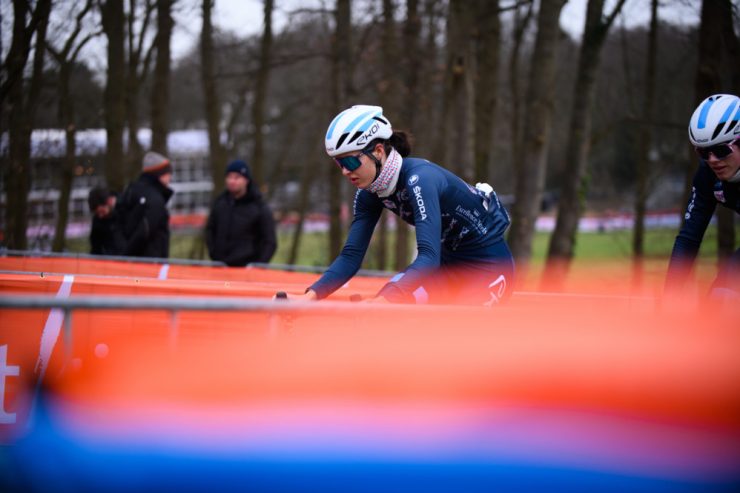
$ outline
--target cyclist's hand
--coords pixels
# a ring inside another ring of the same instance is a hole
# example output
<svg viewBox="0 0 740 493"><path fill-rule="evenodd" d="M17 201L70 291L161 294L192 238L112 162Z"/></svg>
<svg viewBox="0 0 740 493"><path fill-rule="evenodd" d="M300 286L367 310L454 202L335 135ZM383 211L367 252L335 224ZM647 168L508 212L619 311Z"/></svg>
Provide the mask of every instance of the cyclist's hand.
<svg viewBox="0 0 740 493"><path fill-rule="evenodd" d="M317 299L316 291L309 290L305 293L299 294L295 294L289 293L282 291L277 292L273 297L273 300L303 301L312 301Z"/></svg>

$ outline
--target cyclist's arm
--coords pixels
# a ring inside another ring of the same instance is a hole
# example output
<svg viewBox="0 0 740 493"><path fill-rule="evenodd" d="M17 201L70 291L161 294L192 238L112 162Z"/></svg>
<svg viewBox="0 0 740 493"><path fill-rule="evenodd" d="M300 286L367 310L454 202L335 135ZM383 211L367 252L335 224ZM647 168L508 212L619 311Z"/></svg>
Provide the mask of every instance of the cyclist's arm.
<svg viewBox="0 0 740 493"><path fill-rule="evenodd" d="M408 188L414 214L417 248L417 256L413 263L406 268L404 272L395 276L393 280L385 285L378 294L390 301L399 302L415 302L414 293L421 285L424 278L439 268L441 257L441 219L440 196L445 184L445 178L434 171L418 175L418 180L413 185L409 181Z"/></svg>
<svg viewBox="0 0 740 493"><path fill-rule="evenodd" d="M666 287L679 286L685 281L698 253L706 230L716 207L716 201L713 195L713 187L715 180L715 175L706 165L702 163L694 176L691 193L684 217L685 220L676 238L672 251L666 278Z"/></svg>
<svg viewBox="0 0 740 493"><path fill-rule="evenodd" d="M354 209L354 218L345 244L340 254L321 277L321 278L308 288L315 292L317 299L323 299L338 289L354 276L359 269L366 252L376 224L382 212L382 206L378 200L368 192L358 190L355 196Z"/></svg>

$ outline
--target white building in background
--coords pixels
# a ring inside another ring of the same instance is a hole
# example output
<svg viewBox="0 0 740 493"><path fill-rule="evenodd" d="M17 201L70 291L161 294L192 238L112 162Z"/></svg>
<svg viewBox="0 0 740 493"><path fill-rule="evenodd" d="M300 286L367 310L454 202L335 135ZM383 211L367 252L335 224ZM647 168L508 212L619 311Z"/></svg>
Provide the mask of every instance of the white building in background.
<svg viewBox="0 0 740 493"><path fill-rule="evenodd" d="M63 162L66 147L64 130L33 130L31 146L31 189L29 195L29 247L44 249L52 240L57 219L57 202L60 196L59 185L61 178L59 168ZM168 136L168 154L174 169L171 187L176 191L168 205L172 216L206 216L209 210L213 186L209 162L209 145L206 130L171 131ZM92 187L105 184L105 161L106 133L104 129L77 131L76 138L78 163L76 167L69 208L68 238L88 235L91 217L87 204L87 196ZM151 133L150 129L141 129L138 133L139 142L145 150L150 147ZM8 147L8 137L5 133L0 140L0 155L7 159ZM4 209L6 202L5 184L0 181L0 209ZM0 213L0 230L5 231L5 215Z"/></svg>

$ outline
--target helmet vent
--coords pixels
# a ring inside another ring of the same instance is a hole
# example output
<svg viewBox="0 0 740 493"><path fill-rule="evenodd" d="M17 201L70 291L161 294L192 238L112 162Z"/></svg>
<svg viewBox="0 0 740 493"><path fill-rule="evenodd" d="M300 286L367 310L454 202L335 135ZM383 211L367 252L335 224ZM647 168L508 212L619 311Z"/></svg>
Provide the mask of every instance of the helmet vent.
<svg viewBox="0 0 740 493"><path fill-rule="evenodd" d="M719 123L716 127L712 135L711 139L714 140L720 133L725 124L723 123Z"/></svg>
<svg viewBox="0 0 740 493"><path fill-rule="evenodd" d="M725 126L724 122L722 123L717 124L717 126L714 130L714 132L712 135L712 140L716 139L717 137Z"/></svg>
<svg viewBox="0 0 740 493"><path fill-rule="evenodd" d="M343 144L345 139L347 138L349 134L347 133L343 133L337 143L336 148L339 149L342 145Z"/></svg>
<svg viewBox="0 0 740 493"><path fill-rule="evenodd" d="M725 133L730 133L736 126L738 122L738 120L732 120L727 127L727 128L725 131Z"/></svg>

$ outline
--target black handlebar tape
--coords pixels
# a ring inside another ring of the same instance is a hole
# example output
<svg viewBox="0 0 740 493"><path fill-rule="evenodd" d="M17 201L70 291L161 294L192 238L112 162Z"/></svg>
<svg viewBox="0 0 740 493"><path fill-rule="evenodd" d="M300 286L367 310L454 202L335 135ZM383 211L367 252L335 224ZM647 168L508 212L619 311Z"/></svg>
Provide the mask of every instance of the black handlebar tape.
<svg viewBox="0 0 740 493"><path fill-rule="evenodd" d="M283 291L280 291L275 294L276 301L277 300L288 300L287 293Z"/></svg>

